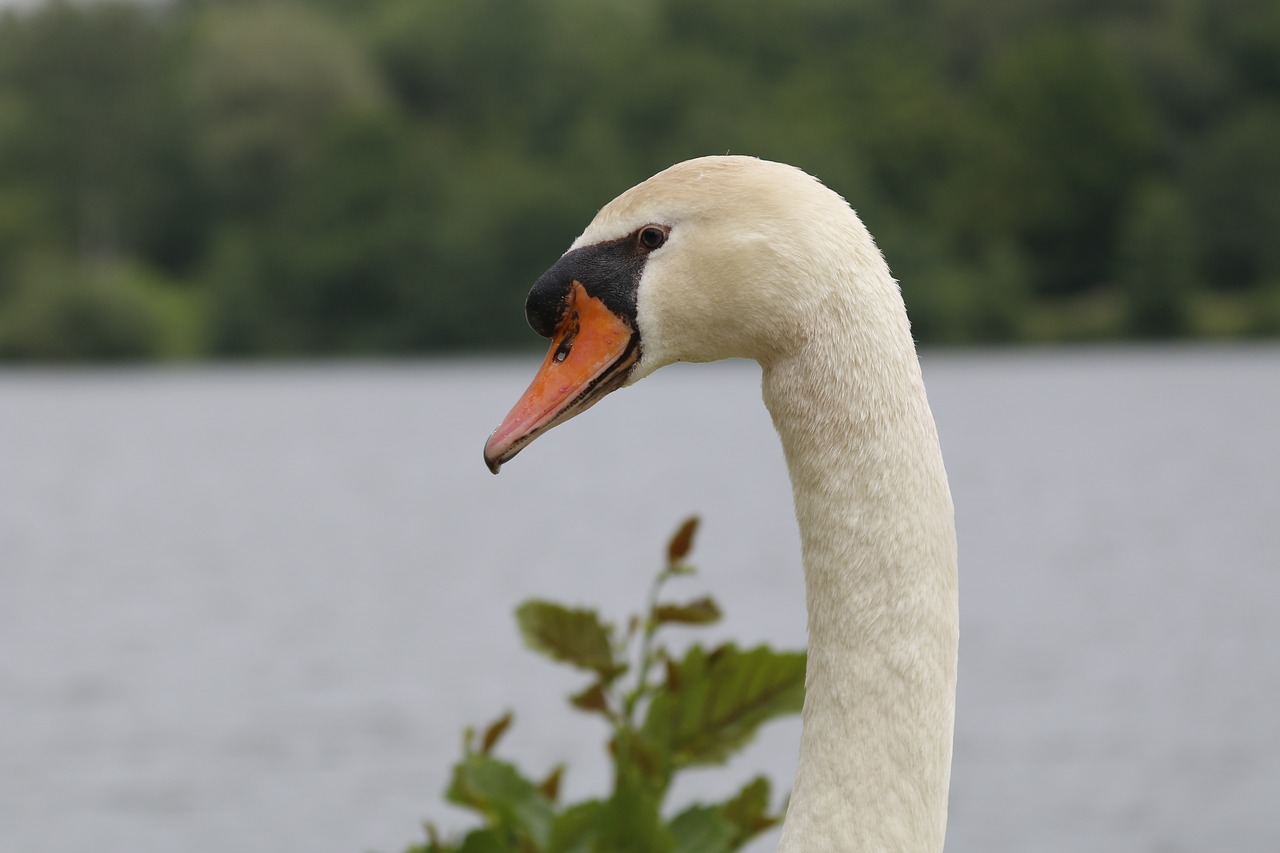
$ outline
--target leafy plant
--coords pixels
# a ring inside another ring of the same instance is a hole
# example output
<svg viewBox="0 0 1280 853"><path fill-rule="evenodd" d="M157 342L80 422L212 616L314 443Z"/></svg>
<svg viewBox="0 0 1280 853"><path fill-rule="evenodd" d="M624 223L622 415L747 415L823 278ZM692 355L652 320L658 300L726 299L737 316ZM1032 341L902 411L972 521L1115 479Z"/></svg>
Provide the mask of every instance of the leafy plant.
<svg viewBox="0 0 1280 853"><path fill-rule="evenodd" d="M765 645L743 650L730 642L708 649L697 643L678 655L663 643L670 628L706 626L720 620L721 610L710 596L677 603L662 596L668 581L695 573L687 561L699 521L692 517L681 526L667 547L666 564L653 583L644 612L630 616L621 632L594 612L539 600L526 601L515 613L525 644L539 653L587 672L591 680L568 700L577 711L602 716L612 729L607 747L614 765L613 789L608 796L565 805L558 800L563 764L539 782L526 777L516 766L495 756L495 747L514 721L509 712L487 727L477 740L474 730L466 733L463 758L455 765L445 799L479 814L482 825L458 839L445 840L431 823L426 826L428 840L406 853L696 853L730 853L781 820L781 812L770 809L771 787L767 777L755 777L724 803L694 803L665 818L664 800L676 773L691 767L720 764L748 743L764 722L800 711L803 702L805 653L775 651Z"/></svg>

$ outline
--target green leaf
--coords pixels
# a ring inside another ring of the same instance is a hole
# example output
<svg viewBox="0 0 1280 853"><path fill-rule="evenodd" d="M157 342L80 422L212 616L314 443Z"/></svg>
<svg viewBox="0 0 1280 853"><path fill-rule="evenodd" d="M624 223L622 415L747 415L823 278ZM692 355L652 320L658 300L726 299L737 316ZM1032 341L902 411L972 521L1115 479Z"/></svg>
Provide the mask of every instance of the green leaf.
<svg viewBox="0 0 1280 853"><path fill-rule="evenodd" d="M595 849L601 853L673 853L674 843L669 831L663 822L660 814L661 794L652 787L650 780L635 772L636 767L618 764L614 794L601 810L596 821L599 831Z"/></svg>
<svg viewBox="0 0 1280 853"><path fill-rule="evenodd" d="M624 726L618 728L608 745L618 779L626 779L628 785L642 786L661 797L669 784L672 770L669 756L663 745L650 742L642 732Z"/></svg>
<svg viewBox="0 0 1280 853"><path fill-rule="evenodd" d="M484 755L489 755L497 743L513 722L513 712L508 712L487 727L482 737L480 752Z"/></svg>
<svg viewBox="0 0 1280 853"><path fill-rule="evenodd" d="M681 562L691 552L694 538L700 521L699 517L694 516L687 519L681 526L669 542L667 552L669 565Z"/></svg>
<svg viewBox="0 0 1280 853"><path fill-rule="evenodd" d="M604 804L598 800L591 800L576 805L557 815L552 825L548 853L592 853L599 846L595 843L599 836L599 817Z"/></svg>
<svg viewBox="0 0 1280 853"><path fill-rule="evenodd" d="M733 849L739 847L760 833L780 823L782 815L769 813L770 783L766 777L758 776L751 781L733 798L719 806L719 813L734 826Z"/></svg>
<svg viewBox="0 0 1280 853"><path fill-rule="evenodd" d="M554 603L534 600L526 602L517 609L516 614L522 636L529 647L553 659L599 673L604 679L611 679L622 671L622 666L614 661L609 630L594 611L582 609L570 609Z"/></svg>
<svg viewBox="0 0 1280 853"><path fill-rule="evenodd" d="M660 604L654 607L652 617L658 623L675 623L693 625L712 624L721 618L721 610L715 601L709 597L704 597L682 605L672 604Z"/></svg>
<svg viewBox="0 0 1280 853"><path fill-rule="evenodd" d="M660 798L633 777L620 773L614 795L607 801L592 800L573 806L555 818L547 853L673 853L673 840L660 815Z"/></svg>
<svg viewBox="0 0 1280 853"><path fill-rule="evenodd" d="M503 842L500 834L488 828L474 830L466 835L458 849L458 853L511 853L511 846Z"/></svg>
<svg viewBox="0 0 1280 853"><path fill-rule="evenodd" d="M550 801L512 765L483 754L473 753L456 765L446 797L450 802L473 809L483 815L490 828L532 844L539 849L545 848L550 833L553 811ZM464 841L463 850L468 850Z"/></svg>
<svg viewBox="0 0 1280 853"><path fill-rule="evenodd" d="M699 804L691 807L677 815L669 824L669 830L675 842L673 853L731 853L736 847L734 840L736 835L735 828L722 814L719 808Z"/></svg>
<svg viewBox="0 0 1280 853"><path fill-rule="evenodd" d="M674 670L678 675L678 687L660 689L651 701L641 732L645 741L665 752L673 769L695 765L723 763L731 754L748 743L760 725L777 717L801 711L804 693L805 653L777 653L765 645L744 652L731 645L722 646L709 654L695 644Z"/></svg>

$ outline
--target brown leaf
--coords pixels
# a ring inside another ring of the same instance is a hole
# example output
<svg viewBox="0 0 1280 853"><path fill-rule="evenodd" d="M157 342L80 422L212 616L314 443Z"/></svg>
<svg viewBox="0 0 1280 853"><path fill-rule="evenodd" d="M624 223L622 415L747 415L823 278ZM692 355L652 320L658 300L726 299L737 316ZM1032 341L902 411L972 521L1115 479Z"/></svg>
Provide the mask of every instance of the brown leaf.
<svg viewBox="0 0 1280 853"><path fill-rule="evenodd" d="M599 682L595 682L584 690L570 697L571 704L578 709L589 712L597 712L607 715L609 712L608 697L603 687Z"/></svg>
<svg viewBox="0 0 1280 853"><path fill-rule="evenodd" d="M484 755L489 755L497 743L513 722L513 713L509 711L487 727L483 735L479 752Z"/></svg>
<svg viewBox="0 0 1280 853"><path fill-rule="evenodd" d="M721 610L714 600L709 597L704 597L682 605L670 604L660 604L655 606L653 612L653 619L660 623L675 623L692 625L709 624L718 621L721 616Z"/></svg>
<svg viewBox="0 0 1280 853"><path fill-rule="evenodd" d="M564 764L558 764L553 769L551 773L539 785L537 790L547 799L552 802L556 802L558 798L561 781L565 768Z"/></svg>
<svg viewBox="0 0 1280 853"><path fill-rule="evenodd" d="M665 664L666 674L666 681L665 686L668 691L680 691L682 684L682 680L680 674L678 663L669 657L664 656L663 660Z"/></svg>
<svg viewBox="0 0 1280 853"><path fill-rule="evenodd" d="M668 549L668 562L672 564L679 563L691 552L694 536L699 524L699 517L693 516L686 520L669 542Z"/></svg>

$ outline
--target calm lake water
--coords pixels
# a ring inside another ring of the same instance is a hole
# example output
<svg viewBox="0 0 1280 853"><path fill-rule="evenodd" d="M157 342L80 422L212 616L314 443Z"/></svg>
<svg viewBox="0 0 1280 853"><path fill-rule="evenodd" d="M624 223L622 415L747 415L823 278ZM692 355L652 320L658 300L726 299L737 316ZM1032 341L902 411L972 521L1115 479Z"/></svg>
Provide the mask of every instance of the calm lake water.
<svg viewBox="0 0 1280 853"><path fill-rule="evenodd" d="M25 853L281 851L285 853L394 853L418 838L423 817L460 829L468 817L443 807L440 796L463 729L516 707L519 718L500 749L538 774L567 759L569 797L601 790L606 780L599 724L564 710L563 697L583 680L521 649L511 610L529 596L597 605L616 618L640 602L671 529L693 511L705 518L695 557L703 572L672 592L720 597L728 618L710 636L802 646L805 632L798 543L781 453L758 395L759 370L746 363L670 368L544 437L495 478L481 464L481 444L530 378L537 356L509 361L68 372L0 371L0 850ZM926 376L952 479L961 541L963 636L949 851L1277 851L1280 839L1280 346L925 355ZM723 794L759 771L789 783L799 724L778 723L728 769L696 774L674 797Z"/></svg>

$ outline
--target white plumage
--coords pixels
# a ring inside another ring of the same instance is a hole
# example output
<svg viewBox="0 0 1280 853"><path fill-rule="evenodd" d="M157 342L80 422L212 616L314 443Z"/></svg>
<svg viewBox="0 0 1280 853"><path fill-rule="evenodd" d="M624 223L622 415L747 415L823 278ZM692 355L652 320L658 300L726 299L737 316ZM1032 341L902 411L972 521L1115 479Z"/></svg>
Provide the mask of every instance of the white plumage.
<svg viewBox="0 0 1280 853"><path fill-rule="evenodd" d="M625 381L635 382L667 363L739 357L755 358L763 367L763 395L784 447L801 535L809 622L809 658L799 764L780 846L781 851L938 851L943 847L951 756L958 635L956 548L952 506L938 440L899 288L868 232L844 199L793 167L744 157L710 157L680 163L627 191L601 210L572 249L618 241L654 222L670 230L667 241L647 256L634 293L641 356Z"/></svg>

